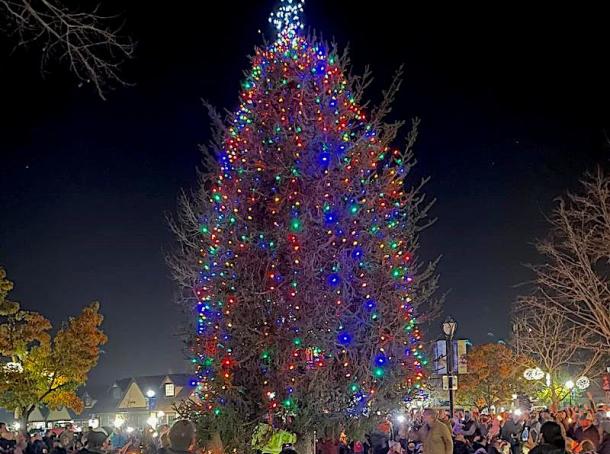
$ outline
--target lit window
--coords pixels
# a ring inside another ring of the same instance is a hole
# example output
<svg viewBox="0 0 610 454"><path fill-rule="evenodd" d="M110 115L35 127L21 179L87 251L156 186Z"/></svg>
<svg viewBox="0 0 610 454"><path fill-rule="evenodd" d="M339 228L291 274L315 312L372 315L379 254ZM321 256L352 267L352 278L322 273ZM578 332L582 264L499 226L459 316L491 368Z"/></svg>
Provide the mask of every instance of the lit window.
<svg viewBox="0 0 610 454"><path fill-rule="evenodd" d="M169 383L165 384L165 396L168 397L174 397L175 393L175 387L173 383Z"/></svg>

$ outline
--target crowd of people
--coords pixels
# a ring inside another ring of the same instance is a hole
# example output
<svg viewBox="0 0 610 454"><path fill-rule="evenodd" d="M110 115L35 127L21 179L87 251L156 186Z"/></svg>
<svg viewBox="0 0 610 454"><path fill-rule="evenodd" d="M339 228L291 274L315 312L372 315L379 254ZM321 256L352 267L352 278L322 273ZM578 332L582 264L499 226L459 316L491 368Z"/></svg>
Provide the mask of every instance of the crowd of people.
<svg viewBox="0 0 610 454"><path fill-rule="evenodd" d="M451 419L446 411L425 410L419 414L412 414L407 422L384 443L371 443L370 448L373 454L582 454L610 454L610 419L606 410L600 407L596 410L588 410L569 408L555 412L546 409L528 412L518 410L496 415L480 414L468 411L458 412Z"/></svg>
<svg viewBox="0 0 610 454"><path fill-rule="evenodd" d="M10 431L5 423L0 422L0 454L185 454L192 451L195 445L196 431L193 423L186 420L177 420L172 426L166 425L159 426L155 431L151 429L126 431L120 428L92 427L78 432L71 423L62 428L51 429L44 431Z"/></svg>
<svg viewBox="0 0 610 454"><path fill-rule="evenodd" d="M382 424L362 441L349 441L343 433L337 441L327 437L318 440L316 454L610 454L610 413L601 407L596 410L568 408L557 412L546 410L526 412L518 410L508 413L493 415L459 410L451 419L446 411L429 409L402 417L397 426ZM196 442L196 429L192 422L178 419L171 427L165 425L158 427L156 431L145 430L125 432L118 428L90 428L84 431L76 431L72 425L43 432L10 431L5 423L0 423L0 454L187 454L195 452ZM277 451L270 454L295 454L293 446L283 446L278 442Z"/></svg>
<svg viewBox="0 0 610 454"><path fill-rule="evenodd" d="M610 454L610 413L606 407L601 406L594 409L579 409L571 407L555 412L545 409L534 411L517 410L498 414L483 414L467 411L457 411L452 419L447 411L428 409L400 416L400 421L391 428L387 424L382 424L362 441L333 440L326 438L318 440L316 454Z"/></svg>

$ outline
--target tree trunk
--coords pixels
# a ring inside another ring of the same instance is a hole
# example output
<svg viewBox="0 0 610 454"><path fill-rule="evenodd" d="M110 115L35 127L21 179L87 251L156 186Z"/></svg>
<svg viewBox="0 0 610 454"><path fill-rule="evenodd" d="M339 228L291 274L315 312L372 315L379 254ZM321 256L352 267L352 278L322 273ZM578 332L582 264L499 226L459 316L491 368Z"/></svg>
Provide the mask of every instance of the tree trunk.
<svg viewBox="0 0 610 454"><path fill-rule="evenodd" d="M299 436L298 435L297 442L295 445L295 449L298 454L315 454L313 446L314 446L314 438L313 434L310 433Z"/></svg>
<svg viewBox="0 0 610 454"><path fill-rule="evenodd" d="M29 408L21 408L19 409L20 413L19 421L21 425L20 430L25 431L27 431L27 427L29 419L29 418L31 414L35 408L34 406L30 406Z"/></svg>

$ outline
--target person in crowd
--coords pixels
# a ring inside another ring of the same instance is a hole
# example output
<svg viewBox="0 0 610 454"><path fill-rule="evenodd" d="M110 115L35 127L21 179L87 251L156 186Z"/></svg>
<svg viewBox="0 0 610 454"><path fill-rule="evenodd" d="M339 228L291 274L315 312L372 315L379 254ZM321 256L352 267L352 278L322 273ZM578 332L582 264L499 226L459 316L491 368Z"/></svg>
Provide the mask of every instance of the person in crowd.
<svg viewBox="0 0 610 454"><path fill-rule="evenodd" d="M43 437L41 432L34 432L31 437L28 445L26 449L26 454L47 454L49 451L46 443L44 442Z"/></svg>
<svg viewBox="0 0 610 454"><path fill-rule="evenodd" d="M508 454L510 451L510 444L504 440L498 437L493 437L490 441L487 451L487 454Z"/></svg>
<svg viewBox="0 0 610 454"><path fill-rule="evenodd" d="M25 454L26 452L27 447L29 443L30 439L29 435L24 431L20 431L17 435L16 445L14 450L13 453L16 454Z"/></svg>
<svg viewBox="0 0 610 454"><path fill-rule="evenodd" d="M462 433L458 433L455 437L453 445L453 454L471 454L471 451L469 443Z"/></svg>
<svg viewBox="0 0 610 454"><path fill-rule="evenodd" d="M450 432L452 432L452 426L450 417L448 412L444 410L440 410L438 413L438 420L447 426Z"/></svg>
<svg viewBox="0 0 610 454"><path fill-rule="evenodd" d="M169 431L168 434L170 446L167 450L168 454L184 454L194 452L196 445L196 427L191 421L182 419L174 422Z"/></svg>
<svg viewBox="0 0 610 454"><path fill-rule="evenodd" d="M478 429L482 438L484 439L488 436L489 430L491 427L491 419L489 415L487 414L483 414L479 416Z"/></svg>
<svg viewBox="0 0 610 454"><path fill-rule="evenodd" d="M478 421L472 417L471 412L467 411L464 414L464 418L462 424L462 433L465 439L471 443L474 439L476 435L480 435L480 431L478 425Z"/></svg>
<svg viewBox="0 0 610 454"><path fill-rule="evenodd" d="M599 431L601 436L601 440L597 450L598 454L610 454L610 419L601 419L599 427Z"/></svg>
<svg viewBox="0 0 610 454"><path fill-rule="evenodd" d="M10 453L15 449L16 442L12 433L8 429L6 423L0 421L0 454Z"/></svg>
<svg viewBox="0 0 610 454"><path fill-rule="evenodd" d="M108 454L111 449L111 443L110 438L113 430L102 427L98 427L93 429L87 433L85 444L85 447L78 452L81 454Z"/></svg>
<svg viewBox="0 0 610 454"><path fill-rule="evenodd" d="M42 439L46 446L47 452L51 452L55 445L56 437L57 436L54 430L50 429L48 429Z"/></svg>
<svg viewBox="0 0 610 454"><path fill-rule="evenodd" d="M281 452L279 453L282 454L297 454L297 452L293 446L289 444L288 444L283 447Z"/></svg>
<svg viewBox="0 0 610 454"><path fill-rule="evenodd" d="M370 435L371 445L373 454L387 454L389 450L389 435L386 431L386 424L380 424Z"/></svg>
<svg viewBox="0 0 610 454"><path fill-rule="evenodd" d="M505 421L502 427L501 432L501 438L506 441L510 443L511 449L512 454L521 454L521 435L524 428L524 424L520 415L515 412L512 417Z"/></svg>
<svg viewBox="0 0 610 454"><path fill-rule="evenodd" d="M317 444L317 454L339 454L339 443L335 440L333 436L327 433L327 436L320 440Z"/></svg>
<svg viewBox="0 0 610 454"><path fill-rule="evenodd" d="M585 440L590 440L593 444L596 450L600 442L600 436L598 430L592 423L592 418L589 413L584 413L580 416L578 425L573 432L573 439L579 443L581 443Z"/></svg>
<svg viewBox="0 0 610 454"><path fill-rule="evenodd" d="M530 412L528 420L526 424L529 430L529 438L528 443L533 447L536 443L539 437L540 433L541 424L539 415L535 412Z"/></svg>
<svg viewBox="0 0 610 454"><path fill-rule="evenodd" d="M422 416L424 424L420 430L422 433L421 438L423 441L423 454L453 454L453 442L450 431L445 424L438 420L436 411L432 409L425 409Z"/></svg>
<svg viewBox="0 0 610 454"><path fill-rule="evenodd" d="M548 421L543 423L540 430L540 443L530 451L530 454L566 454L566 441L563 436L560 425L553 421Z"/></svg>

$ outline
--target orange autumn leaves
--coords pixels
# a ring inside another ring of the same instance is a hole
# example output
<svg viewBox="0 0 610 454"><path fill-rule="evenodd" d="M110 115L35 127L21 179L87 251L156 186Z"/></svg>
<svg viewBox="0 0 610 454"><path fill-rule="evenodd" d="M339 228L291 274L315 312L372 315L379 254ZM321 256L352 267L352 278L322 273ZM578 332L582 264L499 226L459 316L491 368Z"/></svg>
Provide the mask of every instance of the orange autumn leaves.
<svg viewBox="0 0 610 454"><path fill-rule="evenodd" d="M0 406L9 410L18 412L24 421L38 405L45 405L51 408L66 407L81 412L83 404L76 393L77 388L86 382L88 374L98 361L101 345L107 342L107 337L100 328L104 317L99 312L99 303L93 303L83 309L78 316L70 317L53 336L51 323L41 314L22 310L19 304L8 300L8 294L14 285L6 278L5 270L0 269Z"/></svg>
<svg viewBox="0 0 610 454"><path fill-rule="evenodd" d="M466 406L474 406L481 409L508 403L512 400L512 395L523 390L529 386L523 377L523 371L532 364L530 359L522 355L517 354L505 345L494 343L474 346L467 356L469 373L460 376L457 397L459 403Z"/></svg>

